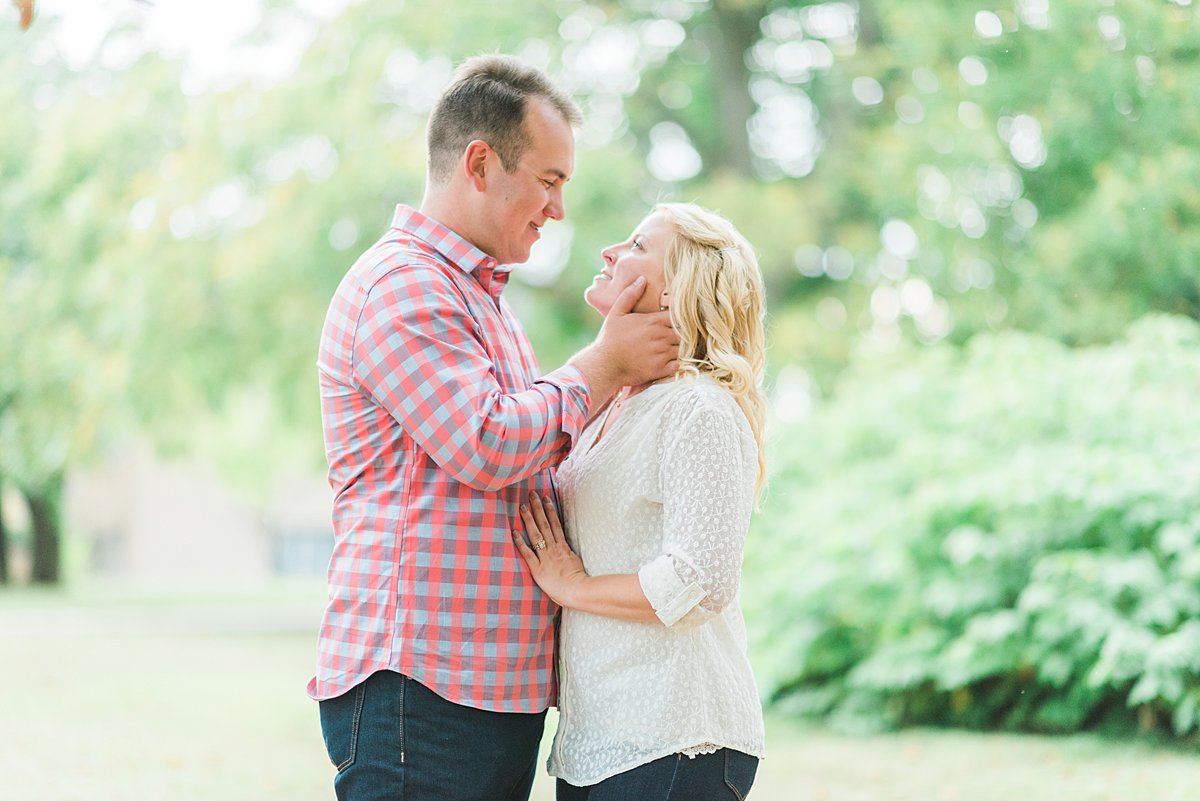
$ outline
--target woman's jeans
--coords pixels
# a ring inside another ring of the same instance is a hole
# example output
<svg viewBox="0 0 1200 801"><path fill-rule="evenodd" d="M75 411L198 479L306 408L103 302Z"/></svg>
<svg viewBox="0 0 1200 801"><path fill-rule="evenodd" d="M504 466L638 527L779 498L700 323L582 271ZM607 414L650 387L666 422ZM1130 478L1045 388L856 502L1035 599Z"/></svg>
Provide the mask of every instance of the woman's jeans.
<svg viewBox="0 0 1200 801"><path fill-rule="evenodd" d="M340 697L319 702L321 723L328 754L338 771L333 783L339 800L348 801L527 801L532 786L546 712L531 714L489 712L449 702L416 681L393 671L380 671Z"/></svg>
<svg viewBox="0 0 1200 801"><path fill-rule="evenodd" d="M678 754L667 756L624 772L588 787L575 787L561 780L557 781L557 801L743 801L749 793L756 774L759 759L731 749L722 749L712 754L703 754L693 758Z"/></svg>

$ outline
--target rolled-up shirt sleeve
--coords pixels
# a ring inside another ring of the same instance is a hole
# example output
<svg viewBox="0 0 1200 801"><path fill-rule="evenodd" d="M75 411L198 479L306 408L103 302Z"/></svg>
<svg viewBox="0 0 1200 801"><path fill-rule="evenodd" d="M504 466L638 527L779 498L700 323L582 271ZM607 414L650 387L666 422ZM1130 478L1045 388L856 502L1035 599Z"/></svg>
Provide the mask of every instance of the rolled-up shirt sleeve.
<svg viewBox="0 0 1200 801"><path fill-rule="evenodd" d="M482 490L495 490L525 479L561 459L585 423L589 399L588 387L581 373L570 365L546 375L521 392L504 392L495 373L495 366L483 342L483 334L456 287L436 270L410 269L392 271L370 287L358 323L354 344L354 379L391 414L438 465L463 484Z"/></svg>
<svg viewBox="0 0 1200 801"><path fill-rule="evenodd" d="M744 543L753 505L753 481L746 481L747 453L736 423L728 415L709 409L702 409L689 416L667 439L661 469L663 512L663 553L639 569L639 584L662 624L679 629L695 628L716 616L736 597L740 579Z"/></svg>

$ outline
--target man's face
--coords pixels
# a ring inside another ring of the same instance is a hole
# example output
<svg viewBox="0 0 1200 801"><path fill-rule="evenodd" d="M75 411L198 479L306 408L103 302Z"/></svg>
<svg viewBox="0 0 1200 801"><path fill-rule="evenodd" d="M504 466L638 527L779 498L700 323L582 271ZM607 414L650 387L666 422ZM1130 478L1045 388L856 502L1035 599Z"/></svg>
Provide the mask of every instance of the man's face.
<svg viewBox="0 0 1200 801"><path fill-rule="evenodd" d="M550 219L564 219L563 187L573 171L574 139L570 124L546 100L532 99L526 109L525 125L531 141L513 173L505 172L498 156L493 153L489 158L486 196L486 241L475 243L502 264L518 264L526 261L534 244L540 237L540 228Z"/></svg>

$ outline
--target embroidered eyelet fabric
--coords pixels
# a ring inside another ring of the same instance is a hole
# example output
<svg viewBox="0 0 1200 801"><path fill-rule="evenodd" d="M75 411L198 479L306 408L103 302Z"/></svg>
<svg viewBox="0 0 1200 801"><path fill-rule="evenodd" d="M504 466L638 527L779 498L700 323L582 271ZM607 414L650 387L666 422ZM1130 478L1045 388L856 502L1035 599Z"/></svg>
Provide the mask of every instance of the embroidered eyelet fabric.
<svg viewBox="0 0 1200 801"><path fill-rule="evenodd" d="M556 477L568 540L581 556L590 575L635 573L659 619L653 623L635 623L564 609L559 636L559 722L548 763L550 773L577 786L587 786L661 757L678 753L693 756L728 747L760 758L764 756L761 704L746 653L746 631L737 599L744 542L751 514L757 470L756 444L748 423L731 395L711 380L703 377L655 385L624 402L622 411L597 442L601 418L586 428Z"/></svg>

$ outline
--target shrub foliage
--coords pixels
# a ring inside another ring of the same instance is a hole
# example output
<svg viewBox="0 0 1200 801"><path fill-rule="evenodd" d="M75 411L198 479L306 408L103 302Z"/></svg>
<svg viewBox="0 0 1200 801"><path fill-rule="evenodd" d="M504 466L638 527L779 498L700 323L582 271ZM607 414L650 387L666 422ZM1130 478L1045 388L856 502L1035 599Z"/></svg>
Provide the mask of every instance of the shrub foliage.
<svg viewBox="0 0 1200 801"><path fill-rule="evenodd" d="M1192 734L1200 726L1200 328L1191 320L1156 316L1139 322L1117 344L1073 350L1046 339L1015 333L979 335L962 348L939 347L858 360L832 395L798 424L775 426L771 487L748 554L745 604L758 640L753 648L765 694L780 707L852 728L931 724L1062 732L1101 726Z"/></svg>

